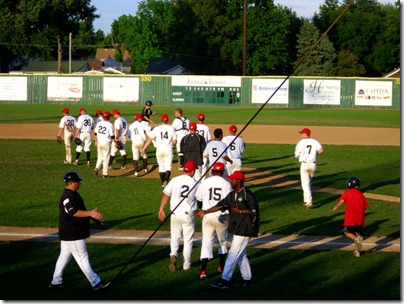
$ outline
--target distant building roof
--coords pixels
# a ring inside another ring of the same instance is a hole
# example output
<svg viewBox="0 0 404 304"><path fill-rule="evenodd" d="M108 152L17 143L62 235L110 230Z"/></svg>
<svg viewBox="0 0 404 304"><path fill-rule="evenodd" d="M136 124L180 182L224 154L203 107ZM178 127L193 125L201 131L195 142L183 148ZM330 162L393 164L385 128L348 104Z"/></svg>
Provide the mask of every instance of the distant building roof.
<svg viewBox="0 0 404 304"><path fill-rule="evenodd" d="M113 48L98 48L96 52L96 54L95 58L103 61L109 59L115 59L116 50ZM123 56L123 61L126 62L131 62L132 60L128 51L126 50L125 49Z"/></svg>
<svg viewBox="0 0 404 304"><path fill-rule="evenodd" d="M180 61L176 59L166 58L150 58L146 72L146 74L158 74L181 75L188 75L193 74L192 72L183 66L182 66Z"/></svg>
<svg viewBox="0 0 404 304"><path fill-rule="evenodd" d="M28 62L22 66L21 71L28 73L58 73L58 61L32 61ZM84 72L88 70L87 61L85 60L81 60L77 61L71 61L71 69L72 73L80 72ZM62 67L63 73L69 73L69 61L62 61Z"/></svg>
<svg viewBox="0 0 404 304"><path fill-rule="evenodd" d="M397 68L383 76L385 78L401 78L401 73L400 68Z"/></svg>

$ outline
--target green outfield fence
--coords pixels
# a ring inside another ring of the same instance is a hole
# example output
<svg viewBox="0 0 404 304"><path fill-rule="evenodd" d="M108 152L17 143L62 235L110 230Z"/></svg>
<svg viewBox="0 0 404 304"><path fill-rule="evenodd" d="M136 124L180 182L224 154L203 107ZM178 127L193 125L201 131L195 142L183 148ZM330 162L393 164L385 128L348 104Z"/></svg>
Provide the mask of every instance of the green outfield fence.
<svg viewBox="0 0 404 304"><path fill-rule="evenodd" d="M215 106L246 107L260 107L272 95L282 82L284 83L266 106L274 108L333 108L400 109L400 78L347 78L325 77L291 77L285 82L285 77L277 76L244 77L234 76L172 75L101 75L79 74L0 74L0 103L15 104L58 104L81 103L85 105L101 105L113 103L124 104L130 103L143 105L145 101L150 100L159 105Z"/></svg>

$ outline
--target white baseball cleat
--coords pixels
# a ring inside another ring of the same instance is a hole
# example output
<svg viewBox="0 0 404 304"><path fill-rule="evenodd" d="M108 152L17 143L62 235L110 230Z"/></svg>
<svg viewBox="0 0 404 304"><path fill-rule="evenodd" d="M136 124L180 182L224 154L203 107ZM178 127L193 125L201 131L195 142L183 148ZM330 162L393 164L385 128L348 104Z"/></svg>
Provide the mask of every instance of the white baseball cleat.
<svg viewBox="0 0 404 304"><path fill-rule="evenodd" d="M144 168L144 173L147 174L149 172L147 168L145 170Z"/></svg>
<svg viewBox="0 0 404 304"><path fill-rule="evenodd" d="M137 173L136 171L134 174L135 177L138 177L139 175L138 171Z"/></svg>

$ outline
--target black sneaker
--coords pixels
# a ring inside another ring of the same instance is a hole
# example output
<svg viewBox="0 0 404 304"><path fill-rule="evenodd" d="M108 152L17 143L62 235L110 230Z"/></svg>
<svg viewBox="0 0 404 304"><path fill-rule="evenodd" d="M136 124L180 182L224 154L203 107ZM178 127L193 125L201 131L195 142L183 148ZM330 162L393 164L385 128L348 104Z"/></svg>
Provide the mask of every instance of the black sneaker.
<svg viewBox="0 0 404 304"><path fill-rule="evenodd" d="M236 285L239 287L248 287L252 285L252 284L251 280L246 280L242 279L244 280L240 283Z"/></svg>
<svg viewBox="0 0 404 304"><path fill-rule="evenodd" d="M93 286L93 290L100 290L105 288L109 286L111 282L112 281L107 281L101 280L97 285Z"/></svg>
<svg viewBox="0 0 404 304"><path fill-rule="evenodd" d="M51 284L50 283L49 288L55 289L62 288L64 287L62 283L58 284Z"/></svg>
<svg viewBox="0 0 404 304"><path fill-rule="evenodd" d="M224 290L225 289L229 289L229 281L222 279L222 280L209 283L211 284L209 285L215 288L222 289Z"/></svg>

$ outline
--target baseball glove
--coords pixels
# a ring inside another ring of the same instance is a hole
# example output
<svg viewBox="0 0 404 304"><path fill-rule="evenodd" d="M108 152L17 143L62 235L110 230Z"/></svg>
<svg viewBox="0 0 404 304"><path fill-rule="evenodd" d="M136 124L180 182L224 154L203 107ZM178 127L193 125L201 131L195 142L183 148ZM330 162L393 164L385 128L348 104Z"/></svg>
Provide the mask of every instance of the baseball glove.
<svg viewBox="0 0 404 304"><path fill-rule="evenodd" d="M121 150L123 148L122 144L119 140L117 141L116 142L116 146L118 150Z"/></svg>
<svg viewBox="0 0 404 304"><path fill-rule="evenodd" d="M58 143L62 143L63 142L63 138L62 140L61 136L58 135L57 137L57 141Z"/></svg>
<svg viewBox="0 0 404 304"><path fill-rule="evenodd" d="M82 140L80 138L76 137L74 140L76 144L77 145L81 145L82 144Z"/></svg>

